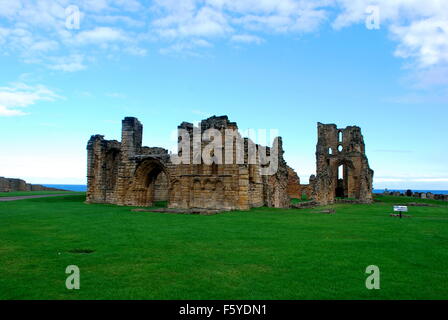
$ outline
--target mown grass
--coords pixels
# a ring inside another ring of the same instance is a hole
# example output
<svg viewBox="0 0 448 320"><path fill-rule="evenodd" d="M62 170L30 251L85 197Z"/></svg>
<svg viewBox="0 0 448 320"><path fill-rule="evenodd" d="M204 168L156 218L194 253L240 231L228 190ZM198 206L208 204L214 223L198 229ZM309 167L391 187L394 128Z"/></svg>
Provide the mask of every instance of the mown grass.
<svg viewBox="0 0 448 320"><path fill-rule="evenodd" d="M334 204L337 213L332 215L316 213L322 209L281 209L259 208L244 212L233 212L210 216L131 212L132 208L109 205L86 205L83 196L66 196L0 203L0 299L448 299L448 207L445 201L418 200L438 205L433 207L410 207L411 218L401 219L390 217L392 205L418 201L401 197L377 197L378 202L371 205ZM365 286L365 268L370 265L378 265L381 272L381 290L367 290ZM77 265L81 272L81 290L67 290L65 286L65 270L68 265Z"/></svg>
<svg viewBox="0 0 448 320"><path fill-rule="evenodd" d="M48 195L59 194L63 194L67 193L72 194L78 193L79 194L84 194L84 192L61 191L60 191L18 191L14 192L0 192L0 197L11 197L22 196L41 195Z"/></svg>
<svg viewBox="0 0 448 320"><path fill-rule="evenodd" d="M302 197L300 198L292 198L291 201L292 204L296 204L302 202L310 201L312 200L308 199L306 195L302 195Z"/></svg>

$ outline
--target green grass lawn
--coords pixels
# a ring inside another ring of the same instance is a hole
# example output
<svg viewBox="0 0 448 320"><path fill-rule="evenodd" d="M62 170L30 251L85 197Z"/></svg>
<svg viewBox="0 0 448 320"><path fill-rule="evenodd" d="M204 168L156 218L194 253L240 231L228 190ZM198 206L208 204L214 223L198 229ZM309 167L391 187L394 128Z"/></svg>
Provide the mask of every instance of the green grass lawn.
<svg viewBox="0 0 448 320"><path fill-rule="evenodd" d="M410 207L411 218L401 219L390 217L392 205L417 201L411 198L377 197L378 202L371 205L338 204L334 215L314 213L320 209L289 210L261 208L245 212L233 212L210 216L131 212L131 208L108 205L88 205L83 203L84 195L37 199L0 203L0 299L448 299L448 203L439 201L418 201L436 204L436 207ZM370 265L378 265L381 272L381 290L367 290L365 286L365 268ZM81 272L81 290L70 290L65 289L65 270L68 265L77 265ZM85 250L94 250L89 254L71 253Z"/></svg>
<svg viewBox="0 0 448 320"><path fill-rule="evenodd" d="M10 197L23 196L40 195L44 195L61 194L68 193L72 194L75 193L83 194L83 192L62 191L61 191L18 191L14 192L0 192L0 197Z"/></svg>

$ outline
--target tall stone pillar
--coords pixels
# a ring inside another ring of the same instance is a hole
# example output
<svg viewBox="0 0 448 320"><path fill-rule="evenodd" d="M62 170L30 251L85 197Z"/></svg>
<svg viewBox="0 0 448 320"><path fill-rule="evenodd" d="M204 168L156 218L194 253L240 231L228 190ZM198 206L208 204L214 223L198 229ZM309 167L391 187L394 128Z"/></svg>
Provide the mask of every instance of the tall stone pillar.
<svg viewBox="0 0 448 320"><path fill-rule="evenodd" d="M121 156L120 165L118 169L117 190L116 192L118 204L125 205L127 204L127 199L126 195L128 190L131 186L131 181L133 173L136 168L136 162L131 158L138 154L139 154L142 146L142 141L143 127L137 118L131 117L126 117L122 122Z"/></svg>

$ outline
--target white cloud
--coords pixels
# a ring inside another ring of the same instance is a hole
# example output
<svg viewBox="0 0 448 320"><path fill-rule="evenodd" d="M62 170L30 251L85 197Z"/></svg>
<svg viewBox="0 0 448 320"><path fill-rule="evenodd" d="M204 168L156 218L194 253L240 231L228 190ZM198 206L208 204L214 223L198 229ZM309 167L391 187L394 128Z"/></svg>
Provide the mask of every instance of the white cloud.
<svg viewBox="0 0 448 320"><path fill-rule="evenodd" d="M91 61L95 61L94 56L101 55L112 55L128 54L142 56L146 55L146 50L138 45L144 37L140 37L147 31L132 32L126 28L140 28L146 26L146 18L140 13L145 11L143 6L138 0L80 0L75 3L68 0L18 0L10 1L0 0L0 53L18 56L23 62L43 64L55 70L72 72L85 69L86 65L76 56L81 47L84 55L92 57ZM79 7L81 15L81 24L79 30L66 28L66 7L74 4ZM114 44L113 53L109 50L112 43ZM106 25L112 23L117 24L112 27ZM54 62L59 58L63 62ZM64 62L71 59L75 61Z"/></svg>
<svg viewBox="0 0 448 320"><path fill-rule="evenodd" d="M238 35L234 35L231 37L231 41L233 42L244 43L249 43L260 44L266 41L263 39L257 36L246 34L240 34Z"/></svg>
<svg viewBox="0 0 448 320"><path fill-rule="evenodd" d="M73 39L73 43L77 45L98 44L96 45L112 42L116 42L129 41L129 39L122 30L116 28L104 27L97 27L91 30L82 31L76 35Z"/></svg>
<svg viewBox="0 0 448 320"><path fill-rule="evenodd" d="M157 0L155 7L155 11L160 13L160 17L152 23L163 38L172 38L190 36L220 36L233 33L236 29L240 28L265 32L307 32L315 30L327 17L327 11L322 7L329 4L329 0L246 0L242 1L222 0L208 0L204 1L186 0L181 2L170 0Z"/></svg>
<svg viewBox="0 0 448 320"><path fill-rule="evenodd" d="M128 47L124 49L124 51L131 55L136 56L138 56L143 57L147 55L148 51L146 49L134 46L135 47Z"/></svg>
<svg viewBox="0 0 448 320"><path fill-rule="evenodd" d="M209 7L196 8L196 6L180 6L180 9L170 11L171 0L167 2L164 2L163 7L168 10L167 15L153 21L156 30L161 36L166 38L189 37L200 37L221 36L232 31L232 30L224 13ZM186 0L187 4L190 2Z"/></svg>
<svg viewBox="0 0 448 320"><path fill-rule="evenodd" d="M1 1L0 2L0 17L10 17L14 15L21 9L22 5L20 1L8 1L3 0Z"/></svg>
<svg viewBox="0 0 448 320"><path fill-rule="evenodd" d="M140 21L130 17L121 15L96 15L91 18L95 19L95 20L100 23L112 24L123 23L130 27L133 27L138 28L143 27L146 25L146 21Z"/></svg>
<svg viewBox="0 0 448 320"><path fill-rule="evenodd" d="M328 13L323 6L330 4L332 0L243 0L239 1L225 0L186 0L182 1L168 0L156 0L153 9L157 17L151 24L162 40L174 41L176 43L160 52L172 51L175 47L191 50L187 44L186 38L205 38L209 41L215 38L227 38L232 42L260 43L264 40L260 36L255 35L249 36L247 32L274 33L298 33L315 31L328 18Z"/></svg>
<svg viewBox="0 0 448 320"><path fill-rule="evenodd" d="M53 58L54 63L50 65L49 66L50 69L63 71L68 72L74 72L82 70L83 70L87 67L83 64L84 58L84 56L80 54L72 54L72 55L65 57L59 57Z"/></svg>
<svg viewBox="0 0 448 320"><path fill-rule="evenodd" d="M435 17L417 21L416 21L407 26L401 26L391 25L391 31L393 35L399 42L395 55L402 58L415 58L420 67L426 67L442 63L448 63L448 20Z"/></svg>
<svg viewBox="0 0 448 320"><path fill-rule="evenodd" d="M437 79L445 86L447 78L442 75L448 66L448 12L445 0L245 0L155 0L150 3L142 0L76 0L81 12L81 30L69 30L65 28L66 13L65 8L73 3L68 0L24 0L4 1L0 3L0 37L1 51L15 54L28 63L40 63L62 71L76 71L85 69L86 65L81 62L71 64L61 63L56 65L47 63L56 56L65 57L75 54L81 49L85 56L126 54L144 56L148 53L145 46L150 41L159 40L163 43L160 52L184 52L194 53L195 48L212 47L215 40L227 40L233 43L261 43L265 34L297 34L315 31L328 22L337 30L356 24L364 24L366 17L366 7L376 5L380 9L381 27L389 31L392 40L398 43L394 55L407 61L411 72L428 82L428 71L431 75L438 74Z"/></svg>
<svg viewBox="0 0 448 320"><path fill-rule="evenodd" d="M0 105L0 116L6 117L11 116L20 116L28 114L24 112L23 111L10 109L4 106Z"/></svg>
<svg viewBox="0 0 448 320"><path fill-rule="evenodd" d="M0 87L0 116L12 116L25 115L26 113L20 109L36 104L38 101L54 101L60 97L49 89L42 85L29 86L23 83L15 83L6 87Z"/></svg>
<svg viewBox="0 0 448 320"><path fill-rule="evenodd" d="M357 23L364 23L366 16L366 9L368 5L377 5L380 13L381 25L389 30L392 39L398 43L394 55L407 60L412 74L415 78L415 84L429 83L427 73L438 74L437 79L443 78L440 84L446 84L447 76L440 76L448 66L448 17L447 2L443 0L427 0L423 1L417 0L361 0L357 1L347 0L336 0L341 10L333 24L334 29L339 29Z"/></svg>
<svg viewBox="0 0 448 320"><path fill-rule="evenodd" d="M195 50L199 48L207 48L212 47L211 43L203 39L187 39L189 40L180 41L176 42L170 46L169 47L160 49L160 53L163 54L171 54L180 53L192 56L200 56L200 54L196 51Z"/></svg>

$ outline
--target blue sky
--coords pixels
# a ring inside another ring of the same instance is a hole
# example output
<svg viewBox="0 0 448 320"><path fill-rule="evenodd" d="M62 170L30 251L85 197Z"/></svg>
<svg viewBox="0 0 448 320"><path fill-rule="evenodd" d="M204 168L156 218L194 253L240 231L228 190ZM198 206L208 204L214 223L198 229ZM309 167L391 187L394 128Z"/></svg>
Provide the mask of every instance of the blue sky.
<svg viewBox="0 0 448 320"><path fill-rule="evenodd" d="M172 133L182 121L195 122L212 115L227 115L243 129L277 129L284 140L286 160L299 174L304 183L315 170L316 122L335 123L340 127L359 125L363 129L370 165L375 171L374 188L448 189L446 120L448 116L448 11L441 0L419 1L271 0L123 1L119 0L49 1L24 1L0 0L0 176L19 177L34 183L85 183L86 167L86 144L91 134L103 134L109 139L120 139L121 119L127 116L137 116L144 125L144 145L173 147ZM379 29L367 29L366 20L373 15L370 6L379 13ZM73 23L73 8L80 10L79 30Z"/></svg>

